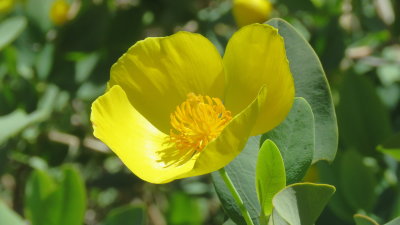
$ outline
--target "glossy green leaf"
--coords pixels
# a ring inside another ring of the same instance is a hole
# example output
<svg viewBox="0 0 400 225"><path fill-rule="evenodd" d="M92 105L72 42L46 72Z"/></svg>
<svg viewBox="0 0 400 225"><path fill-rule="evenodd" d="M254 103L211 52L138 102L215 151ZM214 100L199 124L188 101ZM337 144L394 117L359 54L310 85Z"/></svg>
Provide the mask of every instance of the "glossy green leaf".
<svg viewBox="0 0 400 225"><path fill-rule="evenodd" d="M110 212L107 216L105 220L101 225L146 225L146 215L144 206L140 205L128 205L126 206L121 207L111 210Z"/></svg>
<svg viewBox="0 0 400 225"><path fill-rule="evenodd" d="M235 223L230 219L229 219L222 224L224 225L236 225L236 223Z"/></svg>
<svg viewBox="0 0 400 225"><path fill-rule="evenodd" d="M41 122L49 118L55 104L54 104L57 98L59 91L58 87L53 85L49 85L46 90L39 102L37 110L29 114L28 114L23 111L18 109L11 113L4 116L0 116L0 127L3 129L0 129L0 145L8 139L11 138L17 134L30 125L36 123Z"/></svg>
<svg viewBox="0 0 400 225"><path fill-rule="evenodd" d="M385 224L383 225L399 225L400 223L400 217L398 217Z"/></svg>
<svg viewBox="0 0 400 225"><path fill-rule="evenodd" d="M372 83L366 77L349 74L345 77L339 91L340 97L340 101L337 109L340 127L341 139L347 148L354 148L366 154L375 154L375 147L387 138L391 133L389 115L385 107L380 100Z"/></svg>
<svg viewBox="0 0 400 225"><path fill-rule="evenodd" d="M390 137L380 145L377 146L377 150L385 154L389 155L399 161L400 161L400 133L398 133Z"/></svg>
<svg viewBox="0 0 400 225"><path fill-rule="evenodd" d="M25 217L34 225L38 225L45 224L52 225L54 220L53 218L54 214L52 212L54 205L48 205L46 202L49 197L56 189L56 185L54 181L45 171L35 170L30 176L27 182L25 192Z"/></svg>
<svg viewBox="0 0 400 225"><path fill-rule="evenodd" d="M259 217L261 214L261 209L256 192L255 181L255 177L256 163L258 155L260 143L260 136L253 136L255 137L250 137L244 149L232 162L225 167L225 169L231 179L239 194L243 200L245 205L249 212L254 224L259 224ZM212 173L212 177L215 188L224 210L231 219L238 225L244 225L246 224L236 203L229 190L220 176L218 171Z"/></svg>
<svg viewBox="0 0 400 225"><path fill-rule="evenodd" d="M313 162L320 160L326 160L331 162L335 157L338 144L338 137L336 116L332 100L329 86L319 59L312 48L290 24L280 19L271 19L267 23L277 28L280 35L284 38L286 51L291 71L294 78L296 94L297 97L302 97L307 100L311 107L314 115L315 125L315 150L313 158Z"/></svg>
<svg viewBox="0 0 400 225"><path fill-rule="evenodd" d="M15 40L22 32L25 28L27 24L27 20L23 17L12 17L5 20L0 23L0 51L5 47Z"/></svg>
<svg viewBox="0 0 400 225"><path fill-rule="evenodd" d="M323 184L303 183L296 183L288 186L277 194L275 196L273 199L273 204L275 209L280 216L291 225L312 225L314 224L335 191L335 187L330 185Z"/></svg>
<svg viewBox="0 0 400 225"><path fill-rule="evenodd" d="M375 193L375 188L377 184L377 181L374 174L372 170L363 163L363 158L360 154L355 151L346 151L343 155L340 161L340 187L343 191L342 193L346 200L352 208L356 211L362 209L367 212L371 212L376 201L377 197Z"/></svg>
<svg viewBox="0 0 400 225"><path fill-rule="evenodd" d="M58 203L59 211L61 216L57 224L60 225L81 225L83 224L85 209L86 211L86 195L85 186L82 178L78 170L73 167L69 166L65 166L63 169L63 178L57 191L61 197L61 202Z"/></svg>
<svg viewBox="0 0 400 225"><path fill-rule="evenodd" d="M52 27L52 23L49 17L49 13L53 2L55 1L51 0L27 0L24 5L25 6L26 14L28 15L30 22L31 22L40 28L42 32L46 32L47 31Z"/></svg>
<svg viewBox="0 0 400 225"><path fill-rule="evenodd" d="M272 204L272 200L275 194L282 190L286 185L286 180L284 163L279 150L273 141L269 140L266 140L261 147L258 156L256 168L256 187L258 198L260 202L261 207L265 217L269 217L273 209Z"/></svg>
<svg viewBox="0 0 400 225"><path fill-rule="evenodd" d="M79 83L81 83L86 80L90 76L98 62L100 58L98 53L94 53L86 55L78 61L76 62L75 69L75 81Z"/></svg>
<svg viewBox="0 0 400 225"><path fill-rule="evenodd" d="M379 225L376 221L369 217L361 214L355 214L353 217L356 224L357 225Z"/></svg>
<svg viewBox="0 0 400 225"><path fill-rule="evenodd" d="M261 142L266 139L271 139L278 146L285 164L286 176L286 183L290 184L298 182L302 180L312 162L314 150L314 118L310 106L304 98L296 98L291 110L285 120L277 127L271 131L263 135L261 139Z"/></svg>
<svg viewBox="0 0 400 225"><path fill-rule="evenodd" d="M203 223L202 219L199 205L196 199L192 198L184 192L174 192L170 197L169 202L170 200L170 205L169 205L167 218L168 220L168 224L175 225L199 225Z"/></svg>
<svg viewBox="0 0 400 225"><path fill-rule="evenodd" d="M61 181L57 182L49 175L43 171L36 170L31 174L26 187L26 193L25 210L26 216L32 223L32 225L40 225L44 224L49 225L79 225L83 224L84 213L86 208L86 195L83 181L77 170L69 166L65 166L62 171Z"/></svg>
<svg viewBox="0 0 400 225"><path fill-rule="evenodd" d="M24 112L20 110L15 110L15 111L7 115L3 116L0 117L0 127L2 127L2 129L0 129L0 144L1 144L7 140L15 135L31 123L31 121L28 115Z"/></svg>
<svg viewBox="0 0 400 225"><path fill-rule="evenodd" d="M268 225L291 225L281 217L278 212L274 209L270 218L269 217Z"/></svg>
<svg viewBox="0 0 400 225"><path fill-rule="evenodd" d="M15 212L11 209L0 199L0 224L5 225L24 225L26 224L20 216Z"/></svg>
<svg viewBox="0 0 400 225"><path fill-rule="evenodd" d="M333 213L339 218L350 223L353 222L353 216L356 212L349 204L346 200L343 194L343 190L342 188L338 188L328 204L328 206ZM341 178L339 161L341 157L337 157L335 161L331 165L326 162L321 162L317 164L318 171L320 179L322 183L330 184L339 187L340 185L340 180Z"/></svg>
<svg viewBox="0 0 400 225"><path fill-rule="evenodd" d="M55 49L53 44L49 43L47 43L38 55L35 64L38 76L40 80L46 80L49 75L53 65L54 57L54 53Z"/></svg>

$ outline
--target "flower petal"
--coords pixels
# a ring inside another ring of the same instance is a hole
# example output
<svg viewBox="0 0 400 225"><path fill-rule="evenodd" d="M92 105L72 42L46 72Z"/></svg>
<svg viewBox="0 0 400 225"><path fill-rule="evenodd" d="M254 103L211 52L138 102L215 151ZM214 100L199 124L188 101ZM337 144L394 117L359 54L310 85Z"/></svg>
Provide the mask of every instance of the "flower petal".
<svg viewBox="0 0 400 225"><path fill-rule="evenodd" d="M294 100L294 82L290 70L288 61L286 55L283 38L278 33L277 29L265 24L253 24L244 27L233 35L228 44L223 60L225 68L226 78L226 82L225 105L227 109L231 110L234 115L242 111L256 96L261 86L265 85L268 90L268 95L266 103L262 108L258 116L256 124L251 134L254 135L264 133L272 129L276 126L285 118L291 107Z"/></svg>
<svg viewBox="0 0 400 225"><path fill-rule="evenodd" d="M195 164L192 170L187 173L176 178L182 178L210 173L220 169L232 161L243 149L250 135L251 130L255 124L260 108L264 105L267 98L267 89L263 87L254 101L245 109L234 117L232 120L222 132L219 137L212 142L197 156Z"/></svg>
<svg viewBox="0 0 400 225"><path fill-rule="evenodd" d="M170 127L169 120L170 113L174 111L175 107L181 103L186 99L188 93L192 92L196 94L207 95L221 98L224 90L224 78L222 61L221 57L213 44L201 35L187 32L179 32L168 37L148 38L133 45L111 68L111 78L109 82L109 87L116 85L120 85L125 91L132 105L136 109L155 126L165 133L169 132Z"/></svg>
<svg viewBox="0 0 400 225"><path fill-rule="evenodd" d="M167 135L157 129L138 112L135 109L130 103L123 89L119 85L114 85L109 91L95 101L92 105L92 109L91 120L93 124L94 131L94 135L110 147L130 170L139 177L144 180L153 183L164 183L169 181L183 173L186 173L191 170L194 164L194 160L188 160L184 165L166 167L164 162L160 160L160 152L174 150L172 149L166 149L165 142Z"/></svg>

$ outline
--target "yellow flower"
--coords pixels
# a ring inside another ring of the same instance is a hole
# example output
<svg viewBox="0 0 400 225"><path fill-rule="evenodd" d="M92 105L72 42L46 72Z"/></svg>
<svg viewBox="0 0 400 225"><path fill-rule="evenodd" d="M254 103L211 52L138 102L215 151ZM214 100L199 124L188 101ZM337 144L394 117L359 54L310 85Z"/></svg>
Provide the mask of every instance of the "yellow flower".
<svg viewBox="0 0 400 225"><path fill-rule="evenodd" d="M268 18L272 10L272 6L270 2L267 0L234 0L233 5L233 14L237 24L240 27L250 24L255 23L261 23L265 22Z"/></svg>
<svg viewBox="0 0 400 225"><path fill-rule="evenodd" d="M5 13L9 12L12 8L14 4L14 0L0 0L0 13Z"/></svg>
<svg viewBox="0 0 400 225"><path fill-rule="evenodd" d="M65 0L58 0L54 1L51 7L50 14L50 18L52 22L56 25L62 25L67 22L68 18L68 14L70 6L69 5Z"/></svg>
<svg viewBox="0 0 400 225"><path fill-rule="evenodd" d="M94 130L94 135L109 146L132 172L145 181L156 183L165 183L177 179L209 173L224 167L241 152L249 136L261 134L275 127L285 118L291 107L294 97L294 85L286 56L283 39L273 27L263 24L254 24L242 28L232 36L228 44L223 60L210 41L198 34L186 32L179 32L171 36L158 38L148 38L135 44L112 66L110 79L107 92L93 103L91 118Z"/></svg>

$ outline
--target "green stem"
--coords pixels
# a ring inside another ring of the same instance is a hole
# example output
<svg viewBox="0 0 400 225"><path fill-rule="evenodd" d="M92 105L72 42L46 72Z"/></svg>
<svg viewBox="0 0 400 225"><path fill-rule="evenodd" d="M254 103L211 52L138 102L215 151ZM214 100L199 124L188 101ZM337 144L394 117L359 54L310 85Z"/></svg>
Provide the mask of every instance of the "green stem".
<svg viewBox="0 0 400 225"><path fill-rule="evenodd" d="M240 196L238 192L232 182L225 169L226 168L221 168L219 171L219 172L225 183L235 200L241 212L243 217L245 220L247 225L254 225L254 224L247 209L244 205L243 201Z"/></svg>

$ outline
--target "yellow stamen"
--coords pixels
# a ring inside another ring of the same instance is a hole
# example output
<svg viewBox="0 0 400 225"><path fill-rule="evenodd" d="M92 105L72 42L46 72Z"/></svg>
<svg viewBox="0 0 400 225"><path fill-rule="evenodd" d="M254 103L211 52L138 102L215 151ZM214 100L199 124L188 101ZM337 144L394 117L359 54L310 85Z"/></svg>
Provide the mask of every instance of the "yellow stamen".
<svg viewBox="0 0 400 225"><path fill-rule="evenodd" d="M170 117L172 129L170 131L170 138L169 142L174 143L177 149L187 154L198 152L205 148L209 143L219 136L222 131L232 118L230 111L226 110L222 102L219 98L212 98L208 96L196 95L192 93L187 94L187 100L177 107L175 112L171 113Z"/></svg>

